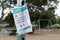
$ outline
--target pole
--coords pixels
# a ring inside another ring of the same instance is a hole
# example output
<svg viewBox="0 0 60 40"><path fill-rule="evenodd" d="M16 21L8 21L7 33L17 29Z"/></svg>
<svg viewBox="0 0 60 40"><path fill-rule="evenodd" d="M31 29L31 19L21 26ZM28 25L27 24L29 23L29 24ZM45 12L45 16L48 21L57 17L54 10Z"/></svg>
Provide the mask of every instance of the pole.
<svg viewBox="0 0 60 40"><path fill-rule="evenodd" d="M40 30L40 19L39 21L39 32Z"/></svg>
<svg viewBox="0 0 60 40"><path fill-rule="evenodd" d="M16 40L25 40L25 35L21 35L17 34L17 36Z"/></svg>
<svg viewBox="0 0 60 40"><path fill-rule="evenodd" d="M40 19L38 20L39 24L39 32L40 30Z"/></svg>
<svg viewBox="0 0 60 40"><path fill-rule="evenodd" d="M21 4L22 0L17 0L17 6L20 6L21 8Z"/></svg>
<svg viewBox="0 0 60 40"><path fill-rule="evenodd" d="M25 40L25 35L19 35L17 32L17 36L16 40ZM17 6L21 7L22 5L21 4L22 0L17 0Z"/></svg>

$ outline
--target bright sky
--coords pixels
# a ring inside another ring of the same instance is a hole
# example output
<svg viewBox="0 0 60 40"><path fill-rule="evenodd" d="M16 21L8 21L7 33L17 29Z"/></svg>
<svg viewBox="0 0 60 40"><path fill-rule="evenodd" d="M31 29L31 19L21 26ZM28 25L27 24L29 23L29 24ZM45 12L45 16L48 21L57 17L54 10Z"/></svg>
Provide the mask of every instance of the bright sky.
<svg viewBox="0 0 60 40"><path fill-rule="evenodd" d="M0 7L0 19L1 17L2 13L1 15L2 11L2 7Z"/></svg>
<svg viewBox="0 0 60 40"><path fill-rule="evenodd" d="M9 8L6 8L3 12L4 14L3 18L4 16L3 20L4 20L6 16L7 16L10 11ZM2 15L2 7L0 7L0 19Z"/></svg>
<svg viewBox="0 0 60 40"><path fill-rule="evenodd" d="M9 12L10 14L10 12L9 8L7 8L3 11L5 15L4 15L2 19L3 21L8 14Z"/></svg>
<svg viewBox="0 0 60 40"><path fill-rule="evenodd" d="M59 1L56 11L55 9L55 14L57 14L57 16L60 16L60 0Z"/></svg>

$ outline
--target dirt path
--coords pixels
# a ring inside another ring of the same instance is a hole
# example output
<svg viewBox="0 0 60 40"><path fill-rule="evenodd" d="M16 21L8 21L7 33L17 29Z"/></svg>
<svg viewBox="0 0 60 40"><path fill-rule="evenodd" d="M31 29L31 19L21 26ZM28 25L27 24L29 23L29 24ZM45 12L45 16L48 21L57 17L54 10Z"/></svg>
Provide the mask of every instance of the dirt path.
<svg viewBox="0 0 60 40"><path fill-rule="evenodd" d="M12 36L1 34L0 35L0 40L15 40L16 38L16 36Z"/></svg>
<svg viewBox="0 0 60 40"><path fill-rule="evenodd" d="M44 30L39 31L41 32L35 31L35 34L30 35L32 34L28 35L27 36L27 40L60 40L60 30L54 30L50 31Z"/></svg>
<svg viewBox="0 0 60 40"><path fill-rule="evenodd" d="M41 31L43 30L39 31L35 31L35 33L33 34L27 34L26 36L26 40L60 40L60 30L47 31ZM0 34L0 40L16 40L16 36L12 36Z"/></svg>

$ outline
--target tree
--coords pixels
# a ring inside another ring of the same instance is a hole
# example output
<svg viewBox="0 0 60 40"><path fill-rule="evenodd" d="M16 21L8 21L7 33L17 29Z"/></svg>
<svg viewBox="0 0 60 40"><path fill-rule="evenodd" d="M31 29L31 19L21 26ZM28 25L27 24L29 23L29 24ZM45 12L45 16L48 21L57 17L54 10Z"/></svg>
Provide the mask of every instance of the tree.
<svg viewBox="0 0 60 40"><path fill-rule="evenodd" d="M55 13L54 15L55 10L54 9L56 8L52 7L50 8L49 8L47 12L48 12L49 21L50 19L52 23L52 24L56 23Z"/></svg>
<svg viewBox="0 0 60 40"><path fill-rule="evenodd" d="M11 12L7 15L9 16L6 16L5 21L10 24L8 25L11 27L15 26L14 25L14 19L12 13Z"/></svg>
<svg viewBox="0 0 60 40"><path fill-rule="evenodd" d="M56 0L29 0L31 1L27 0L28 6L29 11L31 20L34 22L34 20L36 24L38 20L41 19L47 19L51 21L53 25L55 23L56 23L55 13L54 15L54 13L57 6L58 1ZM48 24L47 20L45 23L45 21L41 21L41 22L40 26L41 24L44 25L46 24L47 26ZM53 3L53 4L50 3L54 2ZM54 6L54 4L55 4L55 5Z"/></svg>
<svg viewBox="0 0 60 40"><path fill-rule="evenodd" d="M27 0L28 1L28 7L30 11L30 15L32 16L31 18L33 20L34 17L33 16L35 16L35 19L34 20L36 20L37 17L39 17L38 19L40 19L41 18L44 17L45 20L45 17L47 17L47 19L51 19L52 20L53 18L55 18L55 15L54 15L54 10L56 8L56 6L53 7L53 5L51 5L51 3L53 1L55 2L55 4L57 4L57 0L49 0L49 2L47 2L48 0L31 0L29 1L29 0ZM47 10L45 10L45 7L47 5L48 7ZM44 8L42 7L43 4ZM37 16L37 13L39 16ZM34 12L33 10L35 10ZM39 12L40 11L40 12ZM34 14L34 15L33 14ZM35 15L36 14L36 15ZM40 16L40 17L39 17ZM51 19L52 18L52 19Z"/></svg>
<svg viewBox="0 0 60 40"><path fill-rule="evenodd" d="M58 24L60 24L60 17L59 17L56 19Z"/></svg>
<svg viewBox="0 0 60 40"><path fill-rule="evenodd" d="M55 4L57 4L57 0L50 0L51 1L45 0L27 0L27 5L28 3L27 7L28 6L31 19L31 20L36 22L40 19L50 19L52 21L56 21L52 19L55 19L54 10L56 7L55 5L53 8L53 5L50 5L52 1L54 1ZM47 9L48 10L45 10L46 4L48 6ZM14 6L16 2L16 0L12 0L14 1ZM10 1L11 0L9 0L9 1ZM45 7L42 7L43 6ZM3 8L4 8L4 7L3 6ZM3 13L2 12L2 14L3 14Z"/></svg>
<svg viewBox="0 0 60 40"><path fill-rule="evenodd" d="M18 0L3 0L5 1L2 0L0 3L1 3L2 11L2 17L0 18L2 21L5 15L6 14L8 13L6 13L4 15L4 11L6 8L10 8L8 9L12 8L11 4L15 5L17 1ZM14 21L12 13L11 12L9 13L8 14L8 16L6 16L5 20L9 25L10 26L12 27L14 25Z"/></svg>

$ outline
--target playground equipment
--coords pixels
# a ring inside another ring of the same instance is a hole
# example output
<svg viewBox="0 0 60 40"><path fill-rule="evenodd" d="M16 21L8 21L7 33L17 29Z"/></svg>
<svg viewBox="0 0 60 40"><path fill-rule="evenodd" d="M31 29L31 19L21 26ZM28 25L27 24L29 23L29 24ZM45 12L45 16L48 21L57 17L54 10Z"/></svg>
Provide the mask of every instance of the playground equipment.
<svg viewBox="0 0 60 40"><path fill-rule="evenodd" d="M49 29L52 24L52 22L50 20L46 19L39 19L38 21L39 29L40 31L41 25L41 20L44 21L48 21L47 29Z"/></svg>

